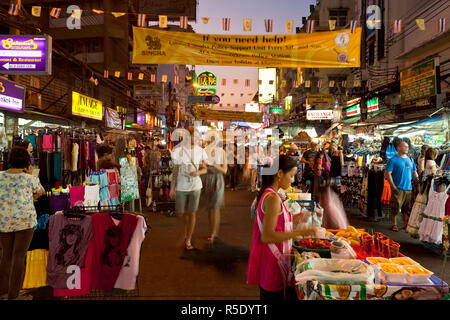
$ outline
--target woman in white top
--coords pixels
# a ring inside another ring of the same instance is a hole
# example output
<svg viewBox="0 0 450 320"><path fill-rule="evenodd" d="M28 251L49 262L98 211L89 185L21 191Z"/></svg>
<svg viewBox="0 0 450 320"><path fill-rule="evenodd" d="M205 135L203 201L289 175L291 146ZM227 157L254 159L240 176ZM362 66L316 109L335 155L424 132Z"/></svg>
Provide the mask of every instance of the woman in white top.
<svg viewBox="0 0 450 320"><path fill-rule="evenodd" d="M439 153L437 149L431 147L429 148L428 148L425 154L425 161L424 174L424 178L426 178L431 175L435 174L437 170L437 166L435 160L437 158L438 154Z"/></svg>

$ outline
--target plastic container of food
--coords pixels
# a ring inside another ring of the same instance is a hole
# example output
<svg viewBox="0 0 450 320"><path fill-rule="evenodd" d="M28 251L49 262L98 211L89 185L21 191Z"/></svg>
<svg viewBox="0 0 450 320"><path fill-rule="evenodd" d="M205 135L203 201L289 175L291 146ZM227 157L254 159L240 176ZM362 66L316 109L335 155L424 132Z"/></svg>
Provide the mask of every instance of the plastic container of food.
<svg viewBox="0 0 450 320"><path fill-rule="evenodd" d="M408 274L402 267L392 263L381 263L377 266L379 266L384 275L387 282L396 283L408 283Z"/></svg>
<svg viewBox="0 0 450 320"><path fill-rule="evenodd" d="M402 267L405 271L407 274L407 279L408 283L413 284L422 284L427 283L431 275L434 273L426 269L419 265L414 265L416 266L404 266Z"/></svg>
<svg viewBox="0 0 450 320"><path fill-rule="evenodd" d="M381 257L367 257L366 259L370 264L377 265L381 263L391 263L391 261L389 259Z"/></svg>
<svg viewBox="0 0 450 320"><path fill-rule="evenodd" d="M322 258L331 258L331 241L327 239L312 239L312 241L316 240L320 240L325 241L329 243L330 249L316 249L301 247L301 246L300 242L302 241L297 240L293 242L293 246L300 254L303 252L315 252L319 254Z"/></svg>
<svg viewBox="0 0 450 320"><path fill-rule="evenodd" d="M408 257L398 257L396 258L391 258L390 261L395 264L403 266L410 266L419 265L419 263L415 262L415 261Z"/></svg>

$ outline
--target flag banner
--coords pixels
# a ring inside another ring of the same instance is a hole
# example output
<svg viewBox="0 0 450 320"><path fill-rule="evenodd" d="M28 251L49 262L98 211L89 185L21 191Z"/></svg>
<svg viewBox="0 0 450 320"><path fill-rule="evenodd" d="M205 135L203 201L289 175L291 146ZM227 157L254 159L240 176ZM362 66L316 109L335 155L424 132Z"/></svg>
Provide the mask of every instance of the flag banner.
<svg viewBox="0 0 450 320"><path fill-rule="evenodd" d="M167 25L168 19L166 15L159 15L159 27L162 28L167 28Z"/></svg>
<svg viewBox="0 0 450 320"><path fill-rule="evenodd" d="M186 16L181 16L180 19L180 28L185 29L189 28L188 27L188 17Z"/></svg>
<svg viewBox="0 0 450 320"><path fill-rule="evenodd" d="M355 33L357 28L358 22L357 20L352 20L351 23L350 29L352 34Z"/></svg>
<svg viewBox="0 0 450 320"><path fill-rule="evenodd" d="M419 30L424 31L425 29L425 20L423 19L416 19L416 23L419 29Z"/></svg>
<svg viewBox="0 0 450 320"><path fill-rule="evenodd" d="M335 85L335 81L334 80L330 80L329 83L329 87L334 87Z"/></svg>
<svg viewBox="0 0 450 320"><path fill-rule="evenodd" d="M294 21L292 20L286 20L285 23L285 32L288 33L293 33L293 31Z"/></svg>
<svg viewBox="0 0 450 320"><path fill-rule="evenodd" d="M224 77L222 80L222 86L226 86L226 80Z"/></svg>
<svg viewBox="0 0 450 320"><path fill-rule="evenodd" d="M318 88L322 88L322 80L318 80L317 85Z"/></svg>
<svg viewBox="0 0 450 320"><path fill-rule="evenodd" d="M116 71L115 73L115 77L119 78L120 76L121 71L120 73L120 71Z"/></svg>
<svg viewBox="0 0 450 320"><path fill-rule="evenodd" d="M59 18L61 12L61 8L52 8L50 12L50 16L57 19L58 18Z"/></svg>
<svg viewBox="0 0 450 320"><path fill-rule="evenodd" d="M11 2L10 6L9 11L8 10L9 15L17 16L20 9L20 4L12 4Z"/></svg>
<svg viewBox="0 0 450 320"><path fill-rule="evenodd" d="M112 12L111 14L116 18L118 18L122 16L126 15L126 13L120 12Z"/></svg>
<svg viewBox="0 0 450 320"><path fill-rule="evenodd" d="M141 80L145 79L144 78L144 74L143 73L139 73L138 75L138 79Z"/></svg>
<svg viewBox="0 0 450 320"><path fill-rule="evenodd" d="M132 80L133 78L133 73L129 72L128 75L128 80Z"/></svg>
<svg viewBox="0 0 450 320"><path fill-rule="evenodd" d="M361 27L353 34L348 30L330 31L311 34L300 33L289 35L285 34L268 36L254 35L250 36L201 34L160 30L147 28L140 28L133 26L133 43L132 64L167 64L240 66L259 67L263 66L280 67L329 68L347 68L360 66Z"/></svg>
<svg viewBox="0 0 450 320"><path fill-rule="evenodd" d="M247 79L245 81L245 87L250 87L250 81L251 80Z"/></svg>
<svg viewBox="0 0 450 320"><path fill-rule="evenodd" d="M151 78L150 76L151 80L151 82L156 82L156 75L155 74L151 74Z"/></svg>
<svg viewBox="0 0 450 320"><path fill-rule="evenodd" d="M93 9L92 8L92 12L96 13L97 14L104 14L104 11L103 10Z"/></svg>
<svg viewBox="0 0 450 320"><path fill-rule="evenodd" d="M252 19L246 18L243 21L243 30L246 32L250 32L252 29Z"/></svg>
<svg viewBox="0 0 450 320"><path fill-rule="evenodd" d="M402 30L402 21L401 19L399 20L394 20L393 25L393 33L400 33Z"/></svg>
<svg viewBox="0 0 450 320"><path fill-rule="evenodd" d="M438 21L438 33L441 33L446 32L447 28L447 19L445 18L440 18Z"/></svg>
<svg viewBox="0 0 450 320"><path fill-rule="evenodd" d="M308 81L305 81L305 87L308 88L310 87L310 80L306 80Z"/></svg>
<svg viewBox="0 0 450 320"><path fill-rule="evenodd" d="M146 22L146 14L138 14L138 20L137 25L140 27L144 27Z"/></svg>
<svg viewBox="0 0 450 320"><path fill-rule="evenodd" d="M109 71L108 70L104 70L104 78L109 78Z"/></svg>
<svg viewBox="0 0 450 320"><path fill-rule="evenodd" d="M39 6L32 6L32 10L31 11L32 15L36 17L40 17L41 15L41 7Z"/></svg>
<svg viewBox="0 0 450 320"><path fill-rule="evenodd" d="M367 88L370 88L371 86L371 80L367 80L366 85Z"/></svg>
<svg viewBox="0 0 450 320"><path fill-rule="evenodd" d="M266 19L264 20L265 24L265 28L266 32L273 32L273 20L271 19Z"/></svg>
<svg viewBox="0 0 450 320"><path fill-rule="evenodd" d="M167 81L167 75L162 75L162 77L161 82L166 83Z"/></svg>
<svg viewBox="0 0 450 320"><path fill-rule="evenodd" d="M335 29L336 25L336 20L329 20L329 30L332 31Z"/></svg>
<svg viewBox="0 0 450 320"><path fill-rule="evenodd" d="M341 87L345 88L347 84L347 81L345 80L344 79L341 83Z"/></svg>
<svg viewBox="0 0 450 320"><path fill-rule="evenodd" d="M208 24L210 19L209 17L203 17L201 18L203 23L204 24Z"/></svg>
<svg viewBox="0 0 450 320"><path fill-rule="evenodd" d="M297 88L298 86L298 80L294 80L293 83L293 88Z"/></svg>
<svg viewBox="0 0 450 320"><path fill-rule="evenodd" d="M354 80L354 82L353 86L356 87L361 87L361 80Z"/></svg>
<svg viewBox="0 0 450 320"><path fill-rule="evenodd" d="M314 31L314 22L316 21L312 20L307 20L306 32L309 33L313 33Z"/></svg>
<svg viewBox="0 0 450 320"><path fill-rule="evenodd" d="M231 18L222 18L222 23L223 29L224 31L228 31L230 30L230 26Z"/></svg>

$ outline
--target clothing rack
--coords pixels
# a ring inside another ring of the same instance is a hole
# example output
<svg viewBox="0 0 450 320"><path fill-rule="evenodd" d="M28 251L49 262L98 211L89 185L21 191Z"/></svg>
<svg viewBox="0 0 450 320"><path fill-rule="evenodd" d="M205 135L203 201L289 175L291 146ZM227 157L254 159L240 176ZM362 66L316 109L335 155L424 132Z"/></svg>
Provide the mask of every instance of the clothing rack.
<svg viewBox="0 0 450 320"><path fill-rule="evenodd" d="M146 217L142 214L137 214L133 213L125 212L125 208L122 204L114 205L103 205L105 206L100 205L94 206L77 206L69 208L64 211L64 215L68 216L72 215L75 217L78 215L91 215L97 213L107 213L115 215L114 217L118 218L125 213L138 215L142 215L146 222L148 229L152 229Z"/></svg>

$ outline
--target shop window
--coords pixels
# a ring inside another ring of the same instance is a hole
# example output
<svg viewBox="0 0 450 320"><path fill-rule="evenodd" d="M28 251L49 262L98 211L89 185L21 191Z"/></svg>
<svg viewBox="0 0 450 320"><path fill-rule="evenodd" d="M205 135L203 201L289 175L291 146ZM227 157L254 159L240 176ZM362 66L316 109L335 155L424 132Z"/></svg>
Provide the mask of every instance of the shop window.
<svg viewBox="0 0 450 320"><path fill-rule="evenodd" d="M348 9L343 8L340 8L336 9L330 9L329 12L329 20L336 20L336 26L339 27L344 27L347 23L347 21Z"/></svg>

